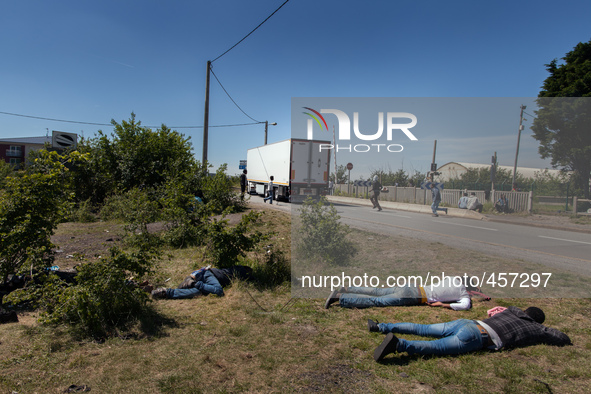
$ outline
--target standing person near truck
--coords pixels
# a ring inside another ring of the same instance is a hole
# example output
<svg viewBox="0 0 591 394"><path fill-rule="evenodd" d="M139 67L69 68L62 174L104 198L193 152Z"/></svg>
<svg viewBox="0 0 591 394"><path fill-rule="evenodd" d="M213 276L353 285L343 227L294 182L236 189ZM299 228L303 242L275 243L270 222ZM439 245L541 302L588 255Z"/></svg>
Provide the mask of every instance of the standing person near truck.
<svg viewBox="0 0 591 394"><path fill-rule="evenodd" d="M267 188L268 196L264 198L264 202L266 202L268 200L270 200L270 204L273 204L274 194L274 185L273 187L274 176L270 176L270 180L268 184L268 190Z"/></svg>
<svg viewBox="0 0 591 394"><path fill-rule="evenodd" d="M373 209L378 208L378 211L382 211L382 209L379 203L378 199L382 186L378 179L378 175L375 175L372 182L372 189L370 199L373 205Z"/></svg>
<svg viewBox="0 0 591 394"><path fill-rule="evenodd" d="M244 199L244 197L247 185L247 175L246 177L247 171L248 170L244 169L242 174L240 176L240 181L241 195L241 199Z"/></svg>

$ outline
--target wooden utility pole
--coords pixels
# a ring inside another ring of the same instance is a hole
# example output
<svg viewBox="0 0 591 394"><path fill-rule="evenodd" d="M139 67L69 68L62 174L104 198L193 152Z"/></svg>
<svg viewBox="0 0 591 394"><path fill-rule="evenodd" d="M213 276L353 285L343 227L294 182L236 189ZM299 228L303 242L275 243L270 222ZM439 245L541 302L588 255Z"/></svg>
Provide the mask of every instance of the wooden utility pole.
<svg viewBox="0 0 591 394"><path fill-rule="evenodd" d="M512 189L516 189L515 181L516 177L516 173L518 157L520 142L520 138L521 132L523 129L522 120L523 122L523 113L526 108L526 106L522 105L520 107L521 110L520 114L520 118L518 134L518 138L516 152L514 166L512 182Z"/></svg>
<svg viewBox="0 0 591 394"><path fill-rule="evenodd" d="M209 99L210 79L210 75L211 61L207 62L206 87L205 103L204 116L204 120L203 141L202 160L202 164L205 165L207 161L208 151L208 134L209 112Z"/></svg>

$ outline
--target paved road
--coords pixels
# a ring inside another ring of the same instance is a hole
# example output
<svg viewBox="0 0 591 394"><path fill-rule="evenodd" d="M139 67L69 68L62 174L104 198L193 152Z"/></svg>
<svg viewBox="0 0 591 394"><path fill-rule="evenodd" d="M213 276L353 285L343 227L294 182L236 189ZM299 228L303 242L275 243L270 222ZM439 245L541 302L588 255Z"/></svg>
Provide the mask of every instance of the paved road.
<svg viewBox="0 0 591 394"><path fill-rule="evenodd" d="M448 216L442 214L438 217L420 213L384 209L381 213L368 207L343 204L334 204L343 222L353 227L393 235L402 235L445 244L454 247L465 248L502 256L522 259L591 276L591 235L581 233L494 222L487 222Z"/></svg>
<svg viewBox="0 0 591 394"><path fill-rule="evenodd" d="M542 264L552 268L570 271L591 277L591 234L497 222L492 222L447 216L442 213L438 218L422 213L384 209L381 213L366 206L338 203L334 203L342 222L352 227L390 235L400 235L432 242L439 242L452 247L474 250L488 254L509 258L515 258ZM281 202L277 205L274 201L273 209L297 213L298 205ZM250 203L256 205L262 204L262 198L258 196L251 196Z"/></svg>

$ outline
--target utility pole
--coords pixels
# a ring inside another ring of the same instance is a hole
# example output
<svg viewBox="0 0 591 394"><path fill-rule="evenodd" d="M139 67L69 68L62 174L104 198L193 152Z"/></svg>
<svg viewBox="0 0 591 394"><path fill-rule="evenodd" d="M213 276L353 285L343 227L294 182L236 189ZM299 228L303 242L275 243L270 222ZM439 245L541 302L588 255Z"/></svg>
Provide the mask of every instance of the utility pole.
<svg viewBox="0 0 591 394"><path fill-rule="evenodd" d="M436 166L435 158L436 156L436 150L437 140L434 140L433 156L431 166L431 180L433 183L434 175L434 171L435 173L437 169Z"/></svg>
<svg viewBox="0 0 591 394"><path fill-rule="evenodd" d="M209 97L210 79L210 75L211 61L207 61L206 87L205 103L204 116L203 144L202 160L202 164L205 165L207 161L208 147L208 134L209 112Z"/></svg>
<svg viewBox="0 0 591 394"><path fill-rule="evenodd" d="M494 152L494 154L491 159L491 185L491 191L495 190L496 171L497 161L497 152Z"/></svg>
<svg viewBox="0 0 591 394"><path fill-rule="evenodd" d="M336 149L333 149L334 157L334 172L335 170L334 184L336 187L337 183L337 166L336 153ZM335 127L333 124L333 144L336 148L336 142Z"/></svg>
<svg viewBox="0 0 591 394"><path fill-rule="evenodd" d="M267 145L268 129L268 121L265 121L265 132L264 145Z"/></svg>
<svg viewBox="0 0 591 394"><path fill-rule="evenodd" d="M516 170L517 168L518 157L520 142L520 138L521 132L524 128L522 124L523 118L523 113L527 106L521 105L520 108L521 109L520 116L517 145L515 158L513 174L512 183L512 189L515 189Z"/></svg>
<svg viewBox="0 0 591 394"><path fill-rule="evenodd" d="M264 145L268 145L267 144L268 128L269 122L267 121L265 121L265 132ZM274 122L270 124L274 126L278 124L275 122Z"/></svg>

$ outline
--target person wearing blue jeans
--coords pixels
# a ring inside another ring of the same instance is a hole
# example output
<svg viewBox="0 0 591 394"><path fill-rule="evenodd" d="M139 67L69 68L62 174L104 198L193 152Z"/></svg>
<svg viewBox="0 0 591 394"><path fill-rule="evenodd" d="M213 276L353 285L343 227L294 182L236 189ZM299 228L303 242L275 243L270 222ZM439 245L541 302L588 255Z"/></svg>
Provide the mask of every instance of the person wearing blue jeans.
<svg viewBox="0 0 591 394"><path fill-rule="evenodd" d="M341 287L330 294L325 303L325 309L329 308L331 304L338 302L341 307L352 308L386 307L399 306L427 305L433 307L441 307L458 311L471 309L471 297L461 277L446 276L440 282L424 286L420 286L372 287Z"/></svg>
<svg viewBox="0 0 591 394"><path fill-rule="evenodd" d="M195 276L193 276L194 281L188 286L181 286L175 289L162 287L152 291L152 296L155 298L159 298L180 299L193 298L200 295L214 294L220 296L220 297L224 295L223 289L218 279L210 269L202 269L203 271L198 273L195 281Z"/></svg>
<svg viewBox="0 0 591 394"><path fill-rule="evenodd" d="M224 295L223 289L217 278L215 276L210 270L206 270L201 281L197 281L194 285L194 287L182 289L183 288L172 289L170 288L166 289L166 298L175 299L179 299L192 298L201 295L214 294L220 297Z"/></svg>
<svg viewBox="0 0 591 394"><path fill-rule="evenodd" d="M525 311L512 305L501 312L493 314L488 319L476 320L461 319L445 323L430 324L398 323L377 323L372 320L368 320L368 328L370 332L381 332L387 334L385 340L374 350L374 361L380 361L388 354L398 352L406 352L410 355L416 354L441 356L446 355L456 355L485 349L498 350L504 348L529 346L539 344L559 346L572 345L570 338L559 330L541 325L545 320L545 313L538 307L529 307ZM415 341L398 338L394 333L434 337L439 339L428 341Z"/></svg>
<svg viewBox="0 0 591 394"><path fill-rule="evenodd" d="M406 287L379 288L361 287L351 287L344 289L342 294L338 297L338 301L341 307L350 308L384 307L393 306L405 306L420 305L422 301L421 293L418 287Z"/></svg>
<svg viewBox="0 0 591 394"><path fill-rule="evenodd" d="M406 352L410 355L414 354L425 355L434 355L438 356L447 355L454 355L483 349L484 345L483 338L475 320L459 319L450 322L426 325L422 324L408 323L382 323L378 324L379 328L382 333L411 334L426 337L441 338L437 340L417 341L411 341L399 338L396 351L401 352Z"/></svg>
<svg viewBox="0 0 591 394"><path fill-rule="evenodd" d="M431 182L429 186L430 186L432 195L432 203L431 207L433 214L433 216L438 217L437 211L444 211L447 215L447 208L439 208L439 204L441 203L441 194L440 190L436 187L435 183Z"/></svg>
<svg viewBox="0 0 591 394"><path fill-rule="evenodd" d="M267 190L269 194L268 195L268 196L264 198L264 202L266 202L268 200L270 200L270 204L273 204L274 194L274 185L273 187L274 176L270 176L270 181L269 181Z"/></svg>

